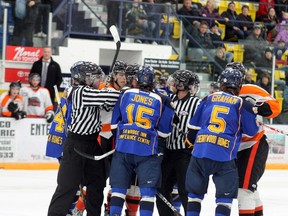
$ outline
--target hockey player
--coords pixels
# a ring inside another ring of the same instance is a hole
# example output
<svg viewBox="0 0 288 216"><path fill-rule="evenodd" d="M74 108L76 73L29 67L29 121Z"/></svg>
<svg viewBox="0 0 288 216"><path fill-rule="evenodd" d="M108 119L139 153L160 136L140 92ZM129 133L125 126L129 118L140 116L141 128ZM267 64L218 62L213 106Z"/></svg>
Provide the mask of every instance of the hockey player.
<svg viewBox="0 0 288 216"><path fill-rule="evenodd" d="M111 126L112 130L117 128L116 143L116 150L113 156L110 175L110 183L112 187L112 191L110 215L117 216L121 215L123 205L127 189L130 185L132 172L135 171L137 175L141 192L140 211L140 215L148 216L153 214L154 200L156 192L156 187L160 184L162 154L165 143L165 138L171 133L171 125L174 112L170 104L171 100L153 92L154 86L154 78L155 74L153 68L144 66L139 68L137 75L137 88L127 89L120 97L113 111Z"/></svg>
<svg viewBox="0 0 288 216"><path fill-rule="evenodd" d="M30 86L21 88L20 93L20 94L23 98L24 102L24 105L23 110L27 113L27 117L32 118L45 118L47 122L47 123L51 123L53 121L54 115L53 106L50 97L49 92L47 89L40 86L41 79L39 74L35 73L30 73L29 76L29 80Z"/></svg>
<svg viewBox="0 0 288 216"><path fill-rule="evenodd" d="M257 186L258 182L264 173L269 150L269 145L266 139L264 128L260 124L257 134L252 137L243 136L237 156L237 163L239 179L238 200L239 216L259 216L263 215L263 204L260 198ZM254 105L254 110L257 115L257 120L263 123L262 117L269 118L274 118L279 115L281 111L279 102L263 89L257 85L247 84L242 86L239 96L250 102ZM226 68L232 68L241 70L243 77L245 72L245 67L240 63L235 62L227 64Z"/></svg>
<svg viewBox="0 0 288 216"><path fill-rule="evenodd" d="M23 99L19 94L20 88L21 90L21 84L19 80L18 82L14 82L10 83L8 92L4 92L0 97L0 110L1 116L6 117L13 117L17 120L21 119L26 117L26 114L23 110Z"/></svg>
<svg viewBox="0 0 288 216"><path fill-rule="evenodd" d="M186 70L177 70L172 75L176 89L176 92L170 96L173 102L175 113L179 118L174 118L173 121L174 125L172 132L167 141L164 157L162 163L162 178L161 187L159 191L168 201L172 202L171 195L174 186L177 184L181 202L185 210L187 205L188 194L185 188L185 177L188 165L190 160L191 150L184 142L187 130L187 124L189 120L193 115L201 99L195 96L199 80L194 72ZM157 196L157 207L160 216L169 216L174 214L168 206Z"/></svg>
<svg viewBox="0 0 288 216"><path fill-rule="evenodd" d="M209 177L211 174L216 188L216 202L217 206L215 212L215 216L229 216L231 212L232 200L237 197L238 183L237 169L235 164L235 160L243 132L249 136L253 136L257 133L258 127L256 123L256 115L251 112L252 105L238 96L242 85L242 75L239 70L228 68L221 73L218 79L221 91L212 94L203 99L198 108L195 114L190 121L188 125L189 130L186 141L191 145L195 144L194 147L186 176L186 188L189 193L187 212L187 216L199 216L201 209L201 203L207 190L209 182Z"/></svg>

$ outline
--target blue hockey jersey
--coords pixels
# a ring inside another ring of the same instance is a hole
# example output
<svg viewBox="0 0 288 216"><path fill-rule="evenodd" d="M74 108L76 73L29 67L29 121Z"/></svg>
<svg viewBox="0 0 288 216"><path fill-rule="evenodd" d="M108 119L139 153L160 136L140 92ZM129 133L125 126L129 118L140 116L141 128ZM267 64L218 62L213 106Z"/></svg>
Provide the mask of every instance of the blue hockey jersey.
<svg viewBox="0 0 288 216"><path fill-rule="evenodd" d="M66 139L66 133L67 127L71 122L71 114L72 110L71 95L73 88L74 87L68 87L63 91L63 96L60 101L62 109L58 106L57 110L56 111L55 116L50 126L47 143L46 148L46 156L56 158L58 158L62 156L62 154L64 143ZM64 114L64 119L63 117Z"/></svg>
<svg viewBox="0 0 288 216"><path fill-rule="evenodd" d="M174 111L171 105L171 99L168 97L154 93L132 88L127 90L121 94L117 103L113 110L111 125L112 130L117 128L116 145L116 150L120 152L133 154L141 156L145 156L157 154L158 142L158 136L165 138L170 135L172 128L172 120L174 113Z"/></svg>
<svg viewBox="0 0 288 216"><path fill-rule="evenodd" d="M243 106L243 103L248 103L239 97L223 92L216 92L202 100L197 109L194 115L191 119L188 126L189 129L199 130L196 137L193 150L192 155L198 158L208 158L217 161L228 161L235 158L241 141L242 133L251 136L255 135L258 131L258 127L256 123L256 115L246 108L248 106Z"/></svg>

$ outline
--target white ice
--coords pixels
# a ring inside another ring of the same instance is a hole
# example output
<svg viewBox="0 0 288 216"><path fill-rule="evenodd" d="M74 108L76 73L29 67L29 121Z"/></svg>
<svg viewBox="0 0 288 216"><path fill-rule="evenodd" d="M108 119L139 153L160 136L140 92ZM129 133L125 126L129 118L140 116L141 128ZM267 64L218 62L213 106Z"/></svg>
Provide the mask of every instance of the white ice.
<svg viewBox="0 0 288 216"><path fill-rule="evenodd" d="M0 216L46 216L49 203L56 186L56 181L57 171L26 171L4 170L0 170ZM273 215L280 216L288 216L288 171L267 170L260 181L258 189L261 197L264 203L264 215L269 216ZM214 207L215 209L214 196L215 190L212 182L210 182L208 193L202 203L202 209L201 216L210 216L214 215ZM231 216L237 216L237 201L234 201ZM156 206L154 216L158 215Z"/></svg>

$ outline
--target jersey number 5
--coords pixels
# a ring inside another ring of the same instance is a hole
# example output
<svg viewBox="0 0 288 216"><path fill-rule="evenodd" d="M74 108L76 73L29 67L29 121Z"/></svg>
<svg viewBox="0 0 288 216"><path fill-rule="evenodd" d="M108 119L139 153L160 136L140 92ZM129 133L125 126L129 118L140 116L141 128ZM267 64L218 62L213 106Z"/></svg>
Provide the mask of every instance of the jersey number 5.
<svg viewBox="0 0 288 216"><path fill-rule="evenodd" d="M136 116L134 119L133 113L134 107L135 109L135 104L129 104L126 109L127 115L128 123L133 123L134 121L137 125L138 126L147 129L151 128L151 121L149 118L145 117L143 117L145 113L146 114L152 116L153 116L154 112L154 110L147 107L141 106L137 106Z"/></svg>
<svg viewBox="0 0 288 216"><path fill-rule="evenodd" d="M210 121L210 126L209 124L208 128L211 132L220 133L224 132L226 128L226 122L224 118L219 117L219 113L227 114L229 113L229 109L228 107L218 106L214 106L211 114Z"/></svg>

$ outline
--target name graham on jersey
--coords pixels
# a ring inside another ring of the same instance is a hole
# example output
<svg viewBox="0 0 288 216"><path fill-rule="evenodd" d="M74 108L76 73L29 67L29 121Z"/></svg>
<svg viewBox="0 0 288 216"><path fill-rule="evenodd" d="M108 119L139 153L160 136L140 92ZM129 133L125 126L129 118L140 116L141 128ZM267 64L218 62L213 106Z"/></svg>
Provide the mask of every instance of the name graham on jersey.
<svg viewBox="0 0 288 216"><path fill-rule="evenodd" d="M142 103L146 105L147 105L151 106L153 102L153 98L151 98L139 95L136 94L132 100L133 102Z"/></svg>
<svg viewBox="0 0 288 216"><path fill-rule="evenodd" d="M212 98L212 100L210 101L215 102L223 102L231 104L236 104L239 99L239 98L231 96L217 95L213 95Z"/></svg>
<svg viewBox="0 0 288 216"><path fill-rule="evenodd" d="M230 140L229 139L225 139L225 138L214 135L208 134L202 134L197 136L197 141L195 142L200 143L210 143L215 144L221 146L225 148L229 148L230 142Z"/></svg>

